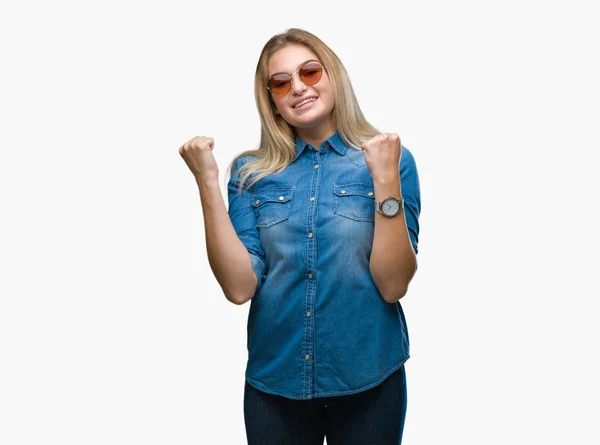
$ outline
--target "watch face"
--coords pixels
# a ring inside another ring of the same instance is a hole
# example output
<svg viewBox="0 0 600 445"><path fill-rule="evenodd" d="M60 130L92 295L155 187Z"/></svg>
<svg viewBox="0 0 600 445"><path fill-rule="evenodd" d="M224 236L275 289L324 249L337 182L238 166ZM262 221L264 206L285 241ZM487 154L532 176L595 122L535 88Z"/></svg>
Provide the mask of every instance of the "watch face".
<svg viewBox="0 0 600 445"><path fill-rule="evenodd" d="M399 201L393 198L388 198L383 201L381 206L382 208L382 212L386 214L387 215L393 216L393 215L397 214L400 209L400 206Z"/></svg>

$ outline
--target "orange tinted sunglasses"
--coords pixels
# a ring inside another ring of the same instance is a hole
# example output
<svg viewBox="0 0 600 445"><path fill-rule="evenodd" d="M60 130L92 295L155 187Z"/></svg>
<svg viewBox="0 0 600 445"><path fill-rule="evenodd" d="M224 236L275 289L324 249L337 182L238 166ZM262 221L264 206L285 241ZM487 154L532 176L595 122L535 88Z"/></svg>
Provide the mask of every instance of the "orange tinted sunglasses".
<svg viewBox="0 0 600 445"><path fill-rule="evenodd" d="M320 80L324 69L321 64L315 61L309 61L300 67L298 71L288 74L281 73L273 75L269 80L266 88L274 94L281 95L288 93L290 91L292 83L292 75L297 73L301 81L307 85L314 85Z"/></svg>

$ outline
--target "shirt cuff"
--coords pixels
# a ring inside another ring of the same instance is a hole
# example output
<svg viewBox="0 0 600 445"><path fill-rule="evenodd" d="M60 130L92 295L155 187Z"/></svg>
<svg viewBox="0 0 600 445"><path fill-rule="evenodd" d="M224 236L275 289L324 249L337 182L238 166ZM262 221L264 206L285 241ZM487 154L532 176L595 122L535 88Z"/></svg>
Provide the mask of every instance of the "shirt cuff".
<svg viewBox="0 0 600 445"><path fill-rule="evenodd" d="M255 290L256 293L264 280L264 272L266 265L264 261L258 256L250 252L249 251L252 264L252 268L256 274L258 281Z"/></svg>

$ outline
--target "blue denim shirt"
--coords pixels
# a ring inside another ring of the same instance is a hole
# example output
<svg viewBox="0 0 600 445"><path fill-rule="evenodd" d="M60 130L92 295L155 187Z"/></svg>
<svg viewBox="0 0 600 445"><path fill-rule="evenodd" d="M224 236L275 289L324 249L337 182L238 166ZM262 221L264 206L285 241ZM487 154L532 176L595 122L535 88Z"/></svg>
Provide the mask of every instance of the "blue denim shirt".
<svg viewBox="0 0 600 445"><path fill-rule="evenodd" d="M403 365L409 357L409 337L401 303L385 303L370 275L369 264L374 232L374 185L362 151L349 147L336 132L316 149L296 136L296 156L283 172L266 176L248 188L246 182L241 197L237 194L237 169L253 157L246 156L236 160L228 186L229 215L236 233L249 252L258 283L249 311L247 330L248 357L246 379L255 389L293 399L304 399L352 394L374 387ZM415 161L410 151L403 145L399 168L405 216L412 245L416 253L419 232L420 188Z"/></svg>

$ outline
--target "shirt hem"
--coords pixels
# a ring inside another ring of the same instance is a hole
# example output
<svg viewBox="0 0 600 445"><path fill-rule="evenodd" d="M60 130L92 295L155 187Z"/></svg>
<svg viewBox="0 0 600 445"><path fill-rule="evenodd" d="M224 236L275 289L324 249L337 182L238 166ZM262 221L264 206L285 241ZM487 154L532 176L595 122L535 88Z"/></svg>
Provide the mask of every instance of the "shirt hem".
<svg viewBox="0 0 600 445"><path fill-rule="evenodd" d="M344 391L332 392L317 392L315 396L301 397L287 393L278 392L266 387L265 386L250 378L246 377L246 381L253 387L258 390L270 394L284 397L295 400L308 400L318 398L332 397L356 394L374 388L380 384L392 374L401 368L410 357L408 354L401 362L401 363L384 375L381 379L357 389Z"/></svg>

